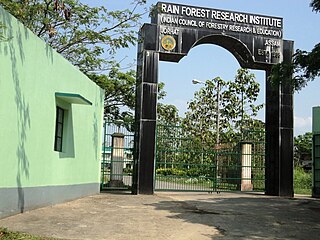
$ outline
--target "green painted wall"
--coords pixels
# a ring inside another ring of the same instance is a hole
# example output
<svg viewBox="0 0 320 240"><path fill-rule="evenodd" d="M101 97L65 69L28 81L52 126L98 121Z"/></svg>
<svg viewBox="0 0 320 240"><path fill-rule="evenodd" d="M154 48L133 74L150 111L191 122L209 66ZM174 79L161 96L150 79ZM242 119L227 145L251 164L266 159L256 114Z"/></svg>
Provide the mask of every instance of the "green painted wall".
<svg viewBox="0 0 320 240"><path fill-rule="evenodd" d="M102 117L103 111L103 101L104 95L102 90L60 55L58 54L10 15L0 8L0 20L7 28L4 33L12 39L0 43L0 120L1 124L0 151L0 188L58 186L78 184L99 183ZM56 112L56 105L62 106L68 110L66 147L64 153L54 152L54 143ZM55 97L56 92L79 94L90 101L92 105L71 104Z"/></svg>

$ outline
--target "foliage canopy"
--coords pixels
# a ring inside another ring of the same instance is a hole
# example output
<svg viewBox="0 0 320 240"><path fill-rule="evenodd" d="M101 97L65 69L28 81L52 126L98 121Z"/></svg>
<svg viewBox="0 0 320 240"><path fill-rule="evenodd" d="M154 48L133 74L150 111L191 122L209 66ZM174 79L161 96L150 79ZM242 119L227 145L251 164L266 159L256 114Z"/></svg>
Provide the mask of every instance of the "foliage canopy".
<svg viewBox="0 0 320 240"><path fill-rule="evenodd" d="M224 142L232 142L236 136L240 137L241 133L244 128L252 128L255 123L253 118L262 107L262 105L255 105L260 89L259 83L255 81L255 76L246 69L239 69L233 83L232 81L227 82L218 77L211 80L207 80L204 87L194 94L194 99L189 103L187 112L183 124L193 135L198 136L201 142L216 143L213 140ZM216 137L218 133L220 136Z"/></svg>
<svg viewBox="0 0 320 240"><path fill-rule="evenodd" d="M41 38L63 56L85 73L99 72L110 69L118 62L113 58L116 51L121 48L128 48L131 44L135 44L137 40L136 28L142 15L146 11L140 9L146 1L140 0L133 0L132 4L130 9L110 11L104 6L90 6L78 0L19 0L15 1L9 0L0 0L0 4L34 33Z"/></svg>
<svg viewBox="0 0 320 240"><path fill-rule="evenodd" d="M109 10L105 5L95 6L88 5L79 0L0 0L1 5L34 33L67 59L100 86L105 89L105 116L111 119L120 119L124 120L132 116L132 109L134 108L135 84L135 72L130 70L122 73L119 69L122 62L116 59L116 54L119 49L126 48L136 44L137 40L137 35L136 30L140 23L141 16L148 11L144 8L145 0L132 0L132 4L127 8L120 10Z"/></svg>
<svg viewBox="0 0 320 240"><path fill-rule="evenodd" d="M304 160L311 160L312 154L312 138L313 136L311 132L310 132L305 133L305 134L294 137L294 158L296 163L300 163Z"/></svg>
<svg viewBox="0 0 320 240"><path fill-rule="evenodd" d="M272 73L269 79L275 84L279 84L285 79L291 79L292 74L293 76L291 83L293 91L298 91L305 87L309 82L314 80L315 78L320 76L320 42L314 46L314 47L310 52L298 49L296 51L292 59L292 63L289 64L283 63L273 66ZM313 11L318 12L320 11L320 0L312 0L310 5Z"/></svg>

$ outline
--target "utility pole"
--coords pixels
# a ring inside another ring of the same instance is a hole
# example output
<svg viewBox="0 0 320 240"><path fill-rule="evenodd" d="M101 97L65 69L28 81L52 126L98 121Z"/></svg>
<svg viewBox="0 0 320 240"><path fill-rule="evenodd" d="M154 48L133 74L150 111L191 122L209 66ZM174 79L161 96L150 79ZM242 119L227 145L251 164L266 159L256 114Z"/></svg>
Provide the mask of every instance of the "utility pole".
<svg viewBox="0 0 320 240"><path fill-rule="evenodd" d="M215 154L215 163L216 167L215 178L215 182L213 188L218 191L219 183L219 177L220 179L219 172L220 169L219 164L219 156L218 151L219 153L220 137L220 106L219 108L220 102L220 79L221 78L217 77L214 79L216 82L216 92L217 96L216 109L216 142L215 147L216 145Z"/></svg>
<svg viewBox="0 0 320 240"><path fill-rule="evenodd" d="M217 96L217 105L216 112L217 110L216 121L216 146L217 148L220 143L220 133L219 135L220 129L220 107L219 109L220 101L220 83L219 78L215 78L214 80L216 81L217 85L216 84L217 90L216 88Z"/></svg>

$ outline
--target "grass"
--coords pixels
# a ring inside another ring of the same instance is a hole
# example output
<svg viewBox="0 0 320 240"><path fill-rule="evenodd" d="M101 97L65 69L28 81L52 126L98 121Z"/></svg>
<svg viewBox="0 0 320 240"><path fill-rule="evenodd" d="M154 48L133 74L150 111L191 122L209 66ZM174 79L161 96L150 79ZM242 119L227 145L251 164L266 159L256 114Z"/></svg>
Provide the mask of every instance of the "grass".
<svg viewBox="0 0 320 240"><path fill-rule="evenodd" d="M294 172L294 191L296 194L300 194L311 195L312 191L312 173L310 172L306 172L300 167L295 167Z"/></svg>
<svg viewBox="0 0 320 240"><path fill-rule="evenodd" d="M294 193L299 194L308 195L312 195L312 175L311 171L307 172L301 167L295 167L294 172ZM187 185L192 185L197 186L204 189L212 187L214 184L211 179L204 177L200 177L178 176L169 176L157 175L157 180L166 182L170 182L178 184ZM254 189L259 191L263 191L264 185L263 179L264 175L263 174L260 176L256 174L257 179L253 179ZM237 189L237 187L231 184L225 183L218 183L219 187L224 188L222 189L233 191Z"/></svg>
<svg viewBox="0 0 320 240"><path fill-rule="evenodd" d="M54 238L40 237L24 233L16 232L14 232L10 231L5 228L1 228L0 226L0 240L58 240Z"/></svg>
<svg viewBox="0 0 320 240"><path fill-rule="evenodd" d="M206 191L209 189L216 189L220 191L239 191L240 186L239 184L242 179L236 178L225 179L225 181L220 181L222 180L218 178L216 182L214 178L202 177L179 176L169 176L157 175L156 178L157 181L172 183L177 185L171 185L171 189L177 190L181 190L189 187L194 187L193 191L194 190L201 190ZM254 187L252 191L260 192L264 192L264 178L260 179L253 179L252 183ZM239 183L231 183L227 181L239 181Z"/></svg>

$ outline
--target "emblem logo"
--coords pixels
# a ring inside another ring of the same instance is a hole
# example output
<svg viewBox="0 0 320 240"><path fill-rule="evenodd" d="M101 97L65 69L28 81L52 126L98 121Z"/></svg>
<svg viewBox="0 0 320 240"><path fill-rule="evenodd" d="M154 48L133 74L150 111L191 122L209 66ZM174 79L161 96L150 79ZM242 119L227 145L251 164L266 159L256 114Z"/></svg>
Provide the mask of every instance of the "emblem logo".
<svg viewBox="0 0 320 240"><path fill-rule="evenodd" d="M171 51L176 47L176 39L175 41L174 37L167 35L163 37L161 41L161 44L164 50Z"/></svg>

